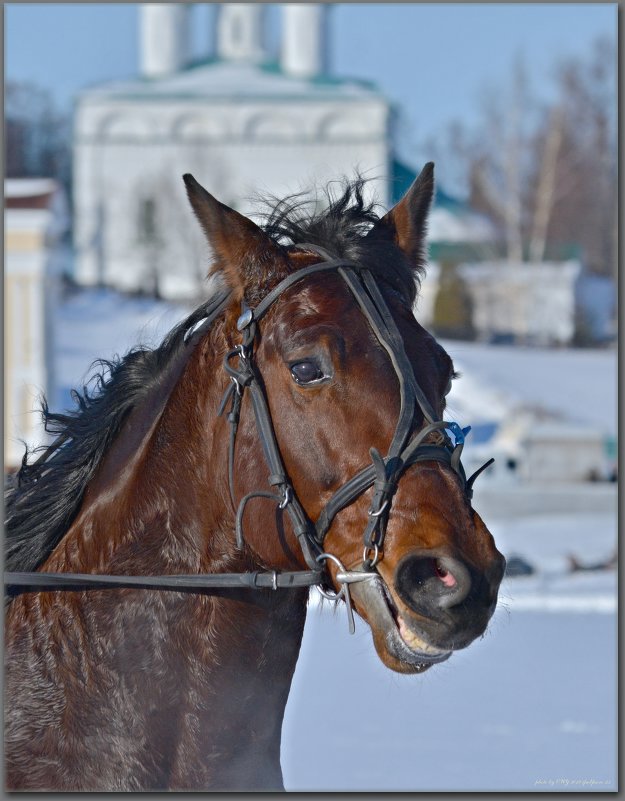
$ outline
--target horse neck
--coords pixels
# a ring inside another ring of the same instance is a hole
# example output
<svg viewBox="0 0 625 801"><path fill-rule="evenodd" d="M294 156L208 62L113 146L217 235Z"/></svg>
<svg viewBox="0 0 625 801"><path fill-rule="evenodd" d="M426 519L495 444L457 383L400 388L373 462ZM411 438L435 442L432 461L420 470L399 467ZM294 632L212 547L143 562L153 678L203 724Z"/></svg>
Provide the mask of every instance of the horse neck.
<svg viewBox="0 0 625 801"><path fill-rule="evenodd" d="M140 590L108 590L78 594L43 593L16 598L11 619L43 622L52 654L60 637L80 644L78 655L55 665L73 687L64 703L83 705L92 719L82 723L102 733L99 749L106 749L106 730L129 715L145 735L145 754L133 757L139 776L129 777L124 787L145 786L275 789L281 786L279 759L280 729L304 627L307 590L223 591L219 593L193 594ZM196 348L186 363L150 399L142 415L133 412L88 489L78 518L42 569L120 574L233 572L259 568L234 548L233 519L225 477L227 432L214 418L224 382L208 382L210 342ZM132 693L108 694L109 708L93 707L85 698L112 676ZM150 750L163 755L155 785L147 774ZM14 652L15 663L33 656ZM71 675L86 679L74 687Z"/></svg>
<svg viewBox="0 0 625 801"><path fill-rule="evenodd" d="M79 512L59 545L44 565L43 570L144 574L170 573L227 572L226 564L239 560L230 531L234 526L232 511L227 502L223 424L216 415L223 380L211 378L219 374L213 349L216 343L208 337L193 348L183 348L139 405L134 408L105 454L85 491Z"/></svg>

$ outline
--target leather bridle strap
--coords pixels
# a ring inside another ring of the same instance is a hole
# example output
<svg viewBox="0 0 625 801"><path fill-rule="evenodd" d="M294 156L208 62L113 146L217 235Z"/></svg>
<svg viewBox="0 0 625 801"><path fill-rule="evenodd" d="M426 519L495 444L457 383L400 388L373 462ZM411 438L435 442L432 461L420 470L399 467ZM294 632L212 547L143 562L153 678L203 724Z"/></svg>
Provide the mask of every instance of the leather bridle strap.
<svg viewBox="0 0 625 801"><path fill-rule="evenodd" d="M385 335L393 354L392 359L397 374L408 380L415 398L423 414L424 419L429 425L438 420L436 415L420 385L416 379L412 365L406 353L404 340L380 290L377 283L369 270L365 270L361 273L365 285L372 299L375 310L383 321Z"/></svg>
<svg viewBox="0 0 625 801"><path fill-rule="evenodd" d="M277 497L281 508L286 509L308 566L314 568L318 563L316 558L321 552L311 536L312 526L304 510L291 487L278 447L273 426L264 392L255 375L252 375L248 388L251 398L258 431L266 461L270 471L268 478L270 486L279 488L282 494ZM237 538L241 539L241 523L244 505L260 493L250 493L240 506L237 516Z"/></svg>
<svg viewBox="0 0 625 801"><path fill-rule="evenodd" d="M356 274L351 270L341 267L339 271L355 298L377 339L389 356L399 383L400 393L400 413L386 459L373 447L370 451L374 472L374 492L369 511L367 526L364 533L364 546L377 554L383 545L391 499L396 490L402 466L398 458L413 429L417 403L421 410L425 421L430 426L434 424L435 414L417 381L405 350L404 341L372 274L365 269ZM317 537L321 531L317 528Z"/></svg>
<svg viewBox="0 0 625 801"><path fill-rule="evenodd" d="M312 556L308 559L311 570L232 573L187 575L145 576L38 572L4 572L4 582L9 596L32 590L64 590L133 588L184 591L198 591L222 588L278 589L319 585L324 570ZM228 289L218 293L215 299L206 305L204 312L189 329L184 338L185 343L195 345L225 306L230 293ZM270 444L266 453L274 464L275 454ZM272 425L267 413L262 427L266 429ZM298 515L294 522L297 531L302 528ZM260 416L264 418L262 400L259 406Z"/></svg>
<svg viewBox="0 0 625 801"><path fill-rule="evenodd" d="M311 586L320 583L320 569L313 571L273 572L259 572L210 574L147 576L114 575L69 573L19 572L5 573L5 586L20 588L22 592L32 588L52 590L59 589L67 590L125 588L182 591L187 590L196 592L218 588L233 588L272 589ZM11 590L10 595L18 594Z"/></svg>
<svg viewBox="0 0 625 801"><path fill-rule="evenodd" d="M327 262L322 262L302 268L289 275L276 285L259 303L253 310L253 317L254 321L259 321L266 313L275 301L289 288L310 275L321 272L337 270L341 266L354 268L354 263L345 259L334 259Z"/></svg>
<svg viewBox="0 0 625 801"><path fill-rule="evenodd" d="M375 465L369 465L340 487L327 503L317 521L316 528L317 538L322 541L330 527L333 519L339 512L351 503L368 489L373 486L376 480L376 472ZM423 440L435 430L442 430L450 424L440 421L425 427L414 437L396 460L396 472L402 472L411 465L419 461L431 460L440 461L451 465L452 452L448 445L423 445ZM382 461L387 464L391 461L388 457Z"/></svg>

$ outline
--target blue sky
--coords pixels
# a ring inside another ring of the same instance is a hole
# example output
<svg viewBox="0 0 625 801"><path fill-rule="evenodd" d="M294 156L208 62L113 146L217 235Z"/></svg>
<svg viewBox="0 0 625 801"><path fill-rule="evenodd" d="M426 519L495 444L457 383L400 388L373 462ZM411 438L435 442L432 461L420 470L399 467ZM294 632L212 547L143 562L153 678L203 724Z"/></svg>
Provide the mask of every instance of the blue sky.
<svg viewBox="0 0 625 801"><path fill-rule="evenodd" d="M401 107L405 121L402 130L402 148L413 161L428 157L418 147L426 138L440 135L452 118L472 122L483 90L503 85L518 55L525 59L533 90L544 96L549 95L554 67L560 58L589 55L592 41L599 35L610 35L616 40L617 10L616 3L504 3L496 4L440 3L435 4L349 3L331 5L329 25L329 58L333 73L372 80ZM32 81L51 90L59 103L69 103L77 90L92 84L135 75L138 67L137 4L51 4L9 3L5 5L5 74L8 79ZM208 50L215 11L214 3L194 8L193 25L193 47L196 55ZM270 5L270 42L277 47L279 18L278 4Z"/></svg>

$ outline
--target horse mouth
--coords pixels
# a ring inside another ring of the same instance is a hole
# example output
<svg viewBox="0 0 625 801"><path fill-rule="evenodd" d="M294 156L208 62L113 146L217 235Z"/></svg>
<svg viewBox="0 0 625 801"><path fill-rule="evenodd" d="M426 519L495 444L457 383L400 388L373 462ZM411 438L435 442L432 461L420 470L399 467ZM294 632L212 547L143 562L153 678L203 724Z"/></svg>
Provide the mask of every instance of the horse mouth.
<svg viewBox="0 0 625 801"><path fill-rule="evenodd" d="M433 665L447 660L451 654L451 650L443 650L435 647L422 638L408 623L400 613L383 579L380 577L373 580L352 585L351 591L357 606L366 611L366 618L372 631L375 646L379 656L386 665L397 672L410 673L421 673Z"/></svg>

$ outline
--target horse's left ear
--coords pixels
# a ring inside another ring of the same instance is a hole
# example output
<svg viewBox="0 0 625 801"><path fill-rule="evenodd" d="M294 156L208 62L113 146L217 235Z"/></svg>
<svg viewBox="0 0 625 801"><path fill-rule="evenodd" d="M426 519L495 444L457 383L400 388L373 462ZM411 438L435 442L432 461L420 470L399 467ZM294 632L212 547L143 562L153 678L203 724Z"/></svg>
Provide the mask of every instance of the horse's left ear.
<svg viewBox="0 0 625 801"><path fill-rule="evenodd" d="M200 185L191 174L185 174L183 178L191 205L200 224L217 258L216 268L223 272L227 282L239 299L256 290L260 290L271 275L279 271L285 260L284 252L251 220L219 201Z"/></svg>
<svg viewBox="0 0 625 801"><path fill-rule="evenodd" d="M434 193L434 162L429 162L424 167L402 199L383 217L377 222L368 234L372 239L393 241L404 253L412 265L417 268L421 267L425 256L425 243L427 228L427 220Z"/></svg>

